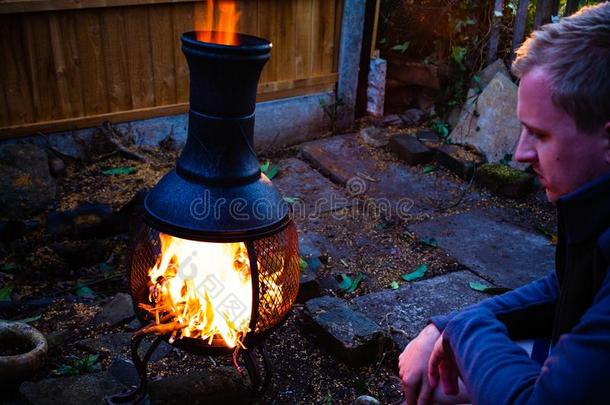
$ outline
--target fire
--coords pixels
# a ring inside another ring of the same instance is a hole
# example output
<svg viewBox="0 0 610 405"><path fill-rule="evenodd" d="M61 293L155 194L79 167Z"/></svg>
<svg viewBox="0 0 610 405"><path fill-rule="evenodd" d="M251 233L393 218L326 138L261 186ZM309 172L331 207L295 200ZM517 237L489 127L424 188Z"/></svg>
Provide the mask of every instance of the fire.
<svg viewBox="0 0 610 405"><path fill-rule="evenodd" d="M149 298L153 305L140 304L140 307L148 311L156 319L147 327L143 328L142 333L171 334L171 340L187 337L207 340L210 345L215 336L221 336L228 348L242 346L242 342L249 330L250 318L252 310L252 279L247 249L243 243L219 243L199 242L177 238L160 233L161 254L156 264L149 271Z"/></svg>
<svg viewBox="0 0 610 405"><path fill-rule="evenodd" d="M195 29L197 33L197 40L204 42L221 44L226 45L239 45L236 34L237 24L239 20L240 14L234 1L226 1L220 0L218 5L219 13L219 18L215 28L213 25L214 19L214 0L208 0L205 8L200 4L195 5Z"/></svg>

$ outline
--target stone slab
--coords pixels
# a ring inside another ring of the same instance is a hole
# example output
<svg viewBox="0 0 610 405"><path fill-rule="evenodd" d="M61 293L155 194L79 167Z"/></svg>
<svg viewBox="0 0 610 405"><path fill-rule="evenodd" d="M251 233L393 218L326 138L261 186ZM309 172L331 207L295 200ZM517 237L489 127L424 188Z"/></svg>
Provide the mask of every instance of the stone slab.
<svg viewBox="0 0 610 405"><path fill-rule="evenodd" d="M289 158L278 162L280 169L276 177L273 178L273 183L280 191L283 196L298 198L298 201L292 205L292 210L293 216L309 215L320 214L329 211L351 206L351 199L349 199L344 189L334 184L325 177L301 160L296 158Z"/></svg>
<svg viewBox="0 0 610 405"><path fill-rule="evenodd" d="M130 353L131 341L133 334L128 332L120 332L100 336L93 338L84 339L76 343L77 346L93 353L99 353L106 354L110 356L118 356ZM173 348L171 345L165 342L161 342L151 356L149 361L154 362L160 360L170 353ZM153 342L156 336L148 336L141 344L138 351L142 358L145 353Z"/></svg>
<svg viewBox="0 0 610 405"><path fill-rule="evenodd" d="M426 163L432 160L434 156L434 152L427 147L414 136L407 134L397 134L391 137L389 144L390 149L399 155L401 159L408 163L410 165L414 165Z"/></svg>
<svg viewBox="0 0 610 405"><path fill-rule="evenodd" d="M383 347L384 337L382 330L362 313L352 310L342 299L327 296L306 301L304 311L305 318L321 339L328 345L330 350L340 359L352 365L360 365L372 362L379 356Z"/></svg>
<svg viewBox="0 0 610 405"><path fill-rule="evenodd" d="M135 316L132 299L130 295L125 293L117 293L102 309L95 317L94 322L99 325L105 323L114 326L127 321L131 319Z"/></svg>
<svg viewBox="0 0 610 405"><path fill-rule="evenodd" d="M543 235L530 232L503 220L510 213L503 213L497 210L477 210L464 213L435 219L410 226L409 230L416 233L420 237L435 237L439 246L460 262L483 277L493 281L497 286L516 288L546 275L554 269L554 257L555 249Z"/></svg>
<svg viewBox="0 0 610 405"><path fill-rule="evenodd" d="M386 290L357 297L352 300L350 304L355 309L365 314L382 328L389 331L392 339L401 351L411 339L415 337L426 324L431 316L443 314L466 307L488 297L487 295L470 289L469 281L484 281L469 271L460 271L420 281L405 284L396 290Z"/></svg>
<svg viewBox="0 0 610 405"><path fill-rule="evenodd" d="M357 196L364 195L376 200L378 204L384 204L393 210L395 216L401 217L426 211L434 210L439 204L434 203L452 201L466 185L462 183L454 183L441 178L437 178L436 174L428 175L419 170L409 168L402 164L391 161L379 161L372 157L368 150L357 142L355 133L304 143L301 148L302 156L332 180L347 187L348 194ZM469 191L463 198L462 202L470 202L478 199L478 193Z"/></svg>

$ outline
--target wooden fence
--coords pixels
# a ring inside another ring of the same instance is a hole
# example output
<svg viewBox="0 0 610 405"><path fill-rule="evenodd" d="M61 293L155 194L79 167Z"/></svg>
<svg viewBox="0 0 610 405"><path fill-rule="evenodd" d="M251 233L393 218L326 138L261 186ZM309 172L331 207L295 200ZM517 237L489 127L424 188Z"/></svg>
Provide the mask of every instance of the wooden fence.
<svg viewBox="0 0 610 405"><path fill-rule="evenodd" d="M106 120L118 122L186 112L188 108L188 68L180 47L179 34L193 29L194 1L188 0L0 0L0 130L0 139L29 133L68 130L94 126ZM333 89L337 82L338 47L343 0L242 0L237 2L241 15L238 31L270 39L274 44L272 58L263 71L258 94L259 101L313 93Z"/></svg>

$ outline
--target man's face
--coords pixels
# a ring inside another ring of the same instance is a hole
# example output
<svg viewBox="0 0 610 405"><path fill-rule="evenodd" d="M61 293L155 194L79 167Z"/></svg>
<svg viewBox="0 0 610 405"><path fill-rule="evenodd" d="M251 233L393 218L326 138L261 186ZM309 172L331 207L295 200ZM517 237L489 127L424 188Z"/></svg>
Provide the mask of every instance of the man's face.
<svg viewBox="0 0 610 405"><path fill-rule="evenodd" d="M590 180L610 171L610 122L594 133L584 133L577 130L574 119L552 102L549 75L544 69L536 68L522 76L518 92L518 117L522 124L522 130L514 158L521 162L530 163L546 192L548 200L553 202L562 196L575 190Z"/></svg>

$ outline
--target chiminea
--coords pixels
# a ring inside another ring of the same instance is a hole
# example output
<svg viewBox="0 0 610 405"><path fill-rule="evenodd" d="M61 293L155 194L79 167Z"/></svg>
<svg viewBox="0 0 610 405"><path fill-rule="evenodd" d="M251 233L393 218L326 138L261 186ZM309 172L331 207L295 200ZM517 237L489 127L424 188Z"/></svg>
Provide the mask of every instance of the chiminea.
<svg viewBox="0 0 610 405"><path fill-rule="evenodd" d="M299 283L298 242L296 227L289 217L288 207L270 181L261 171L253 145L254 114L258 79L263 67L270 56L271 44L266 40L248 35L236 34L237 46L197 41L198 31L182 34L182 48L190 68L190 102L188 139L174 169L165 175L146 197L144 223L137 234L132 252L130 275L130 290L138 318L145 326L133 335L132 355L140 376L140 385L135 391L109 398L110 403L141 402L146 390L146 362L162 339L185 351L200 354L234 353L235 362L238 351L242 356L255 392L261 392L269 381L269 369L261 343L285 318L297 295ZM137 348L147 334L159 335L143 358L138 357ZM264 382L258 369L254 349L259 351L265 365ZM217 33L208 33L206 37L214 37Z"/></svg>

